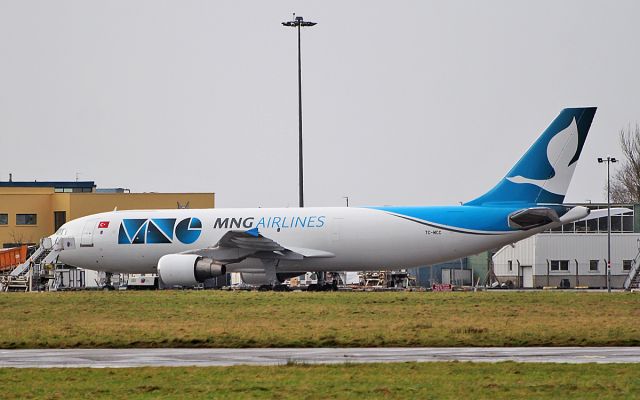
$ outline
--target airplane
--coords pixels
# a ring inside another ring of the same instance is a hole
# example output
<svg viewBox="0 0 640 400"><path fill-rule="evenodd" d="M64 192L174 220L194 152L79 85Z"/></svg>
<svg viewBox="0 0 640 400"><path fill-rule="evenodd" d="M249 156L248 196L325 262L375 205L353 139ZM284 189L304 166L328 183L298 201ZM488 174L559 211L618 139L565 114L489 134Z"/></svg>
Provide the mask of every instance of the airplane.
<svg viewBox="0 0 640 400"><path fill-rule="evenodd" d="M585 206L562 205L596 111L595 107L563 109L560 113L502 180L488 192L464 204L451 206L408 207L404 206L217 209L131 210L107 212L84 217L68 222L49 238L60 262L72 266L115 273L156 273L165 287L191 287L211 278L238 271L245 283L253 285L277 285L287 279L312 271L358 271L401 268L440 263L508 245L546 230L586 218L590 212Z"/></svg>

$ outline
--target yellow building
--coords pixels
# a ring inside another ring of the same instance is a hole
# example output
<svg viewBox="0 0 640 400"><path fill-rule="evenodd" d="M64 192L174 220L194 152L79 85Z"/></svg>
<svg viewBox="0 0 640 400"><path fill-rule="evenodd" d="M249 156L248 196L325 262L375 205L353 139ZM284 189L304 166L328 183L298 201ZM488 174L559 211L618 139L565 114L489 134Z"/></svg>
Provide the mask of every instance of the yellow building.
<svg viewBox="0 0 640 400"><path fill-rule="evenodd" d="M215 204L215 193L131 193L126 189L97 189L93 181L75 182L10 182L0 182L0 244L4 247L12 247L18 244L37 244L40 239L53 233L65 222L87 215L114 210L146 209L213 208Z"/></svg>

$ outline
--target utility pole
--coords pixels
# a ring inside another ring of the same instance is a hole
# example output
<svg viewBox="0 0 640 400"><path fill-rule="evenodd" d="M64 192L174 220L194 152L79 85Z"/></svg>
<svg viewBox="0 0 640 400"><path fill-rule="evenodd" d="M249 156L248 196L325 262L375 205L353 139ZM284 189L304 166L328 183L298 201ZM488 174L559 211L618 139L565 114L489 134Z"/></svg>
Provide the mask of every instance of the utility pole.
<svg viewBox="0 0 640 400"><path fill-rule="evenodd" d="M610 164L619 161L613 157L608 156L605 158L598 158L598 163L607 163L607 206L608 210L607 219L607 235L608 251L607 266L606 264L607 272L607 290L610 294L611 290L611 213L610 190Z"/></svg>
<svg viewBox="0 0 640 400"><path fill-rule="evenodd" d="M298 94L299 116L299 207L304 207L303 178L303 134L302 111L302 97L301 74L301 27L310 27L316 25L316 22L304 21L303 17L299 16L296 17L294 12L294 20L290 21L282 22L283 27L284 26L297 28L298 42Z"/></svg>

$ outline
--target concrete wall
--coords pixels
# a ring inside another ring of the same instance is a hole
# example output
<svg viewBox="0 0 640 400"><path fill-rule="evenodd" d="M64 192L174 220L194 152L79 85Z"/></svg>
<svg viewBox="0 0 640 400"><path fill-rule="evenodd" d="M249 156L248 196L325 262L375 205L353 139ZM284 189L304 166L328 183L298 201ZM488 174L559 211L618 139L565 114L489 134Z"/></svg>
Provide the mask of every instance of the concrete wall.
<svg viewBox="0 0 640 400"><path fill-rule="evenodd" d="M8 214L8 225L0 225L0 246L5 243L37 243L41 237L45 236L52 233L53 221L53 215L51 204L52 188L51 193L43 193L40 190L36 193L25 195L12 193L0 194L0 213L4 214ZM34 225L16 225L16 214L37 214L37 223Z"/></svg>
<svg viewBox="0 0 640 400"><path fill-rule="evenodd" d="M145 209L177 209L179 203L183 206L188 203L190 209L203 208L215 208L214 193L72 193L67 196L69 196L69 207L68 220L73 219L92 214L108 211L112 211L116 207L120 210Z"/></svg>

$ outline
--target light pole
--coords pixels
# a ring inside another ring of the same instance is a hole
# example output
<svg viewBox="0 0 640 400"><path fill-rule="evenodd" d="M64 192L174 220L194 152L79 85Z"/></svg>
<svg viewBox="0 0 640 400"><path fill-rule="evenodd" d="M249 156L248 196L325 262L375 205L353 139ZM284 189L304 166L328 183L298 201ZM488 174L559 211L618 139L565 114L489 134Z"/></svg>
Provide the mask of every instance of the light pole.
<svg viewBox="0 0 640 400"><path fill-rule="evenodd" d="M296 17L294 12L294 20L290 21L282 22L283 27L284 26L297 28L298 38L298 80L299 126L299 207L304 207L303 180L303 155L302 132L302 105L301 82L301 27L310 27L316 25L316 22L304 21L302 16L298 16Z"/></svg>
<svg viewBox="0 0 640 400"><path fill-rule="evenodd" d="M607 163L607 202L608 210L607 229L608 227L607 236L608 247L607 270L607 288L608 292L611 292L611 215L610 192L610 164L619 161L613 157L608 156L605 158L598 157L598 163Z"/></svg>

